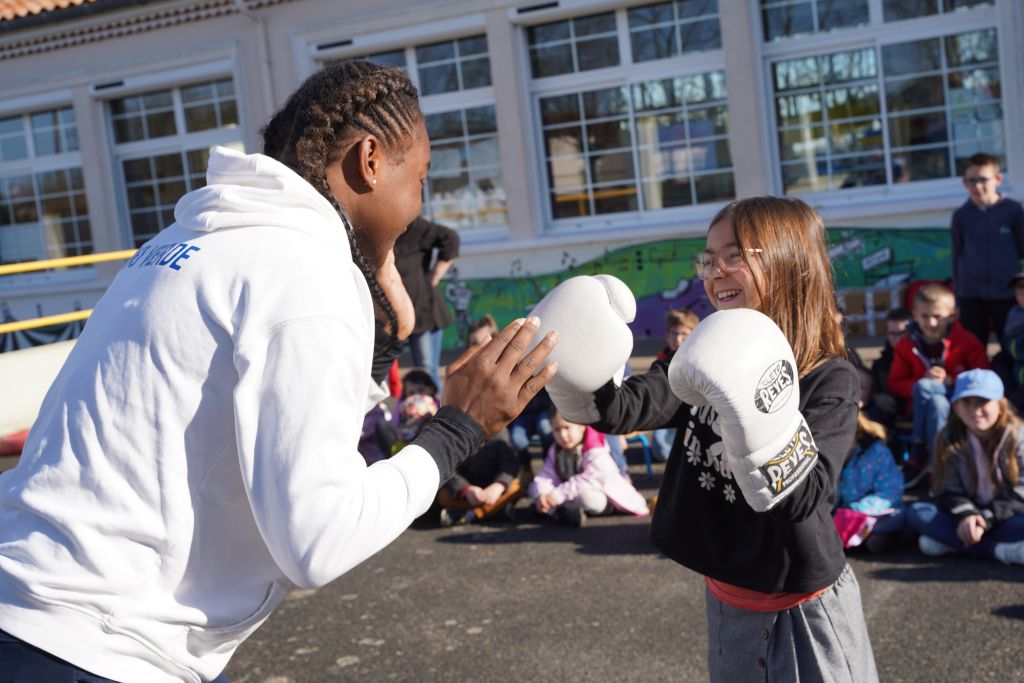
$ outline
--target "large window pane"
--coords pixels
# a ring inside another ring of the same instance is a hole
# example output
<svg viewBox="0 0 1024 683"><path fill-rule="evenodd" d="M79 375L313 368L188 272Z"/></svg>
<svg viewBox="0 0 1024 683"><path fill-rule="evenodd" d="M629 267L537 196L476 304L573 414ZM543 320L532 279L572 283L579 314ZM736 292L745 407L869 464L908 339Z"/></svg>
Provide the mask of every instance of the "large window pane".
<svg viewBox="0 0 1024 683"><path fill-rule="evenodd" d="M699 201L718 201L733 190L724 77L721 71L633 84L629 87L606 88L538 99L542 122L549 184L552 191L552 215L555 219L629 211L651 211L686 205ZM704 183L699 192L696 183Z"/></svg>
<svg viewBox="0 0 1024 683"><path fill-rule="evenodd" d="M1003 126L995 30L986 30L882 45L878 64L874 48L778 61L772 65L781 170L786 191L814 191L932 179L957 171L950 159L959 160L971 147L1001 146ZM888 117L882 118L883 104Z"/></svg>
<svg viewBox="0 0 1024 683"><path fill-rule="evenodd" d="M431 95L491 85L486 36L480 35L461 39L419 46L415 50L417 58L420 90L422 95Z"/></svg>
<svg viewBox="0 0 1024 683"><path fill-rule="evenodd" d="M914 18L955 11L967 10L977 7L993 5L993 0L882 0L883 16L885 21L894 21Z"/></svg>
<svg viewBox="0 0 1024 683"><path fill-rule="evenodd" d="M192 132L234 126L239 123L232 81L228 78L220 81L206 82L182 88L181 95L184 106L185 127L188 132Z"/></svg>
<svg viewBox="0 0 1024 683"><path fill-rule="evenodd" d="M507 224L507 201L502 180L500 151L494 106L465 109L427 115L427 125L431 138L431 164L426 189L428 213L432 219L458 229ZM554 138L552 144L559 144Z"/></svg>
<svg viewBox="0 0 1024 683"><path fill-rule="evenodd" d="M555 22L527 28L527 34L532 76L536 78L615 66L620 63L615 15L614 11Z"/></svg>
<svg viewBox="0 0 1024 683"><path fill-rule="evenodd" d="M765 41L771 41L804 34L831 31L863 25L869 22L868 0L761 0L762 20Z"/></svg>
<svg viewBox="0 0 1024 683"><path fill-rule="evenodd" d="M74 167L28 175L0 177L0 263L7 263L88 254L94 250L88 225L88 208L81 182L80 168Z"/></svg>

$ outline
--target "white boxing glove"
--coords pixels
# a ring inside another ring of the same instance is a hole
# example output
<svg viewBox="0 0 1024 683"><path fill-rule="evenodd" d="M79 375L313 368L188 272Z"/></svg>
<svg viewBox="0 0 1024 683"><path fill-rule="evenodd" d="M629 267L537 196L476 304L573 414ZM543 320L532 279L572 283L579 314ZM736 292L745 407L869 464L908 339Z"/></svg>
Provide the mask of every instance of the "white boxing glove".
<svg viewBox="0 0 1024 683"><path fill-rule="evenodd" d="M633 347L633 335L627 324L635 318L636 303L631 291L622 281L612 276L611 275L579 276L565 280L549 292L530 312L541 320L540 328L534 337L534 346L552 329L559 333L559 341L547 360L558 362L558 373L547 383L546 388L558 410L569 421L588 425L601 419L594 404L593 393L612 379L620 383Z"/></svg>
<svg viewBox="0 0 1024 683"><path fill-rule="evenodd" d="M700 322L674 356L667 371L670 388L683 402L695 406L709 404L717 413L728 465L746 501L756 512L766 511L787 497L800 485L817 462L818 452L809 429L799 410L800 393L794 355L786 337L770 318L752 308L717 311Z"/></svg>

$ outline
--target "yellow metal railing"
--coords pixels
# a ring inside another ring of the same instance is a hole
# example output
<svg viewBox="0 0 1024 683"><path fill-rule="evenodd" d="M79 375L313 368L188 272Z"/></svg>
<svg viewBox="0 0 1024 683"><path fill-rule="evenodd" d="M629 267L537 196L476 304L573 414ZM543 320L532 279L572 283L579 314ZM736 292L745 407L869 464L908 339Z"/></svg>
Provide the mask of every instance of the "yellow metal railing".
<svg viewBox="0 0 1024 683"><path fill-rule="evenodd" d="M128 259L134 254L136 249L125 250L78 256L51 259L29 262L0 265L0 276L27 272L93 264L103 262ZM0 334L58 324L85 319L92 313L92 309L71 312L7 323L0 323Z"/></svg>

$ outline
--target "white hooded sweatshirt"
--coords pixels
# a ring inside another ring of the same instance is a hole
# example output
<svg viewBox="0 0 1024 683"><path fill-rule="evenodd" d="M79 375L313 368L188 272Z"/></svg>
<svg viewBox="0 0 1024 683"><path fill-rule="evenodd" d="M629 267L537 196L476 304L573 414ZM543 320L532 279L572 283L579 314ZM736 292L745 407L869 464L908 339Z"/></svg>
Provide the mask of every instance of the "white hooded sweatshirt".
<svg viewBox="0 0 1024 683"><path fill-rule="evenodd" d="M429 507L440 483L438 464L424 448L414 445L368 468L356 448L366 406L374 331L371 297L362 274L353 263L344 227L333 207L293 171L271 158L220 149L209 158L208 186L184 196L175 209L176 222L144 245L116 276L47 395L17 468L0 476L0 629L93 673L124 682L201 681L217 677L239 644L267 618L292 586L321 587L385 546Z"/></svg>

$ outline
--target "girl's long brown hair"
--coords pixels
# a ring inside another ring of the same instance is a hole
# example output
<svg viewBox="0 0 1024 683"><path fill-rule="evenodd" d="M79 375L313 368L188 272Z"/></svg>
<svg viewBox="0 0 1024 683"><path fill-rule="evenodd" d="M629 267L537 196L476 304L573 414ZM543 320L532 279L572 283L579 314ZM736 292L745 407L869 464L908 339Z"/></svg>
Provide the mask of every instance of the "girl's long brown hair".
<svg viewBox="0 0 1024 683"><path fill-rule="evenodd" d="M761 311L773 320L785 335L793 350L799 375L803 376L829 358L845 358L846 345L837 317L832 265L827 253L824 226L820 216L804 202L793 198L759 196L732 202L719 211L710 223L711 227L723 220L730 220L741 255L749 266L753 260L759 260L767 282L754 278L762 302ZM758 253L749 253L747 249L759 249Z"/></svg>
<svg viewBox="0 0 1024 683"><path fill-rule="evenodd" d="M932 480L932 491L935 496L939 493L947 471L957 453L969 454L965 459L971 491L976 490L980 474L978 470L967 439L968 429L955 410L951 410L946 426L937 434L934 450ZM1019 473L1016 455L1017 444L1016 431L1022 424L1021 420L1014 412L1005 396L999 399L1000 407L999 417L992 429L992 435L986 445L986 453L990 468L986 474L991 482L994 490L998 489L997 469L1001 464L993 457L993 451L999 444L1007 430L1009 430L1002 451L1009 455L1002 464L1003 482L1011 482L1011 486L1017 481Z"/></svg>

